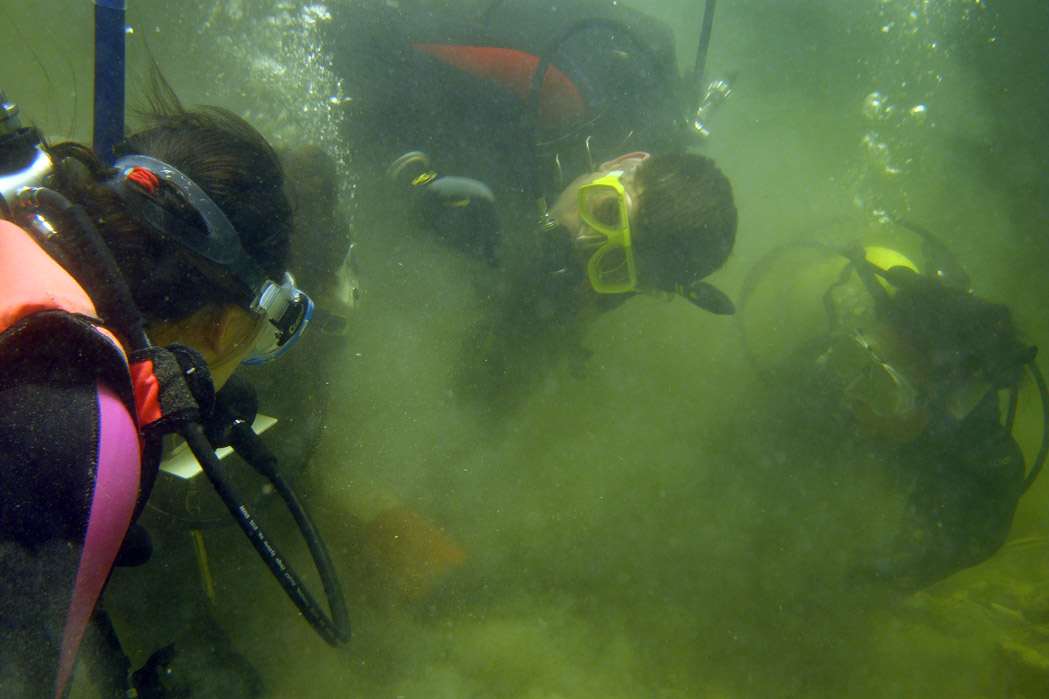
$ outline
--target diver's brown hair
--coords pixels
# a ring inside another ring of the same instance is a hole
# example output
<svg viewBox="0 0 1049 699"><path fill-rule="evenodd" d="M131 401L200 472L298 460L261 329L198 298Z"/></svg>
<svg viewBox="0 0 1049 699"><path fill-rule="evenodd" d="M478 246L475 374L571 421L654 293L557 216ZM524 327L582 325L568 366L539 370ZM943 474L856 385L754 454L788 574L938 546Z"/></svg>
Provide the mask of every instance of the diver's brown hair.
<svg viewBox="0 0 1049 699"><path fill-rule="evenodd" d="M912 282L901 287L890 300L886 309L887 318L913 345L925 360L932 381L946 391L978 375L998 388L1005 388L1018 382L1023 353L1010 309L1005 305L985 300L967 291L947 286L933 279L916 276Z"/></svg>
<svg viewBox="0 0 1049 699"><path fill-rule="evenodd" d="M670 290L707 276L725 263L734 245L737 222L737 213L729 180L708 157L690 153L674 153L651 156L639 165L635 176L640 192L635 229L632 236L639 281L644 286Z"/></svg>
<svg viewBox="0 0 1049 699"><path fill-rule="evenodd" d="M236 230L244 248L272 279L280 279L286 267L292 226L292 210L284 193L282 169L277 155L259 132L233 113L215 106L184 110L165 80L154 72L149 107L139 112L147 127L118 144L115 155L142 154L167 162L195 182L220 208ZM131 216L118 196L101 184L116 175L116 170L103 164L93 150L84 144L68 142L48 147L56 166L55 188L72 201L83 206L95 224L126 279L139 310L149 320L179 321L207 305L231 303L244 294L224 268L208 261ZM195 211L174 188L162 182L153 197L154 202L194 225L204 226Z"/></svg>

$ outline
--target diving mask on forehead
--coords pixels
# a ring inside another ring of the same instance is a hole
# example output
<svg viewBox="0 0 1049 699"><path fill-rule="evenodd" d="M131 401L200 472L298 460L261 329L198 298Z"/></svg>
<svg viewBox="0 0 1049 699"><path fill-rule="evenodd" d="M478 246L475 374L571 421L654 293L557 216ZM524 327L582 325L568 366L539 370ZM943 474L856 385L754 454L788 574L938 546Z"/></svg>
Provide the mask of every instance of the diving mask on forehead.
<svg viewBox="0 0 1049 699"><path fill-rule="evenodd" d="M585 228L578 238L585 245L589 243L598 247L587 262L588 277L594 290L599 293L612 294L634 291L637 286L637 276L631 243L629 217L630 198L621 181L625 171L615 170L581 187L578 193L578 207L580 218Z"/></svg>
<svg viewBox="0 0 1049 699"><path fill-rule="evenodd" d="M132 155L119 158L114 165L120 172L105 185L117 194L135 216L198 255L225 268L246 292L241 303L245 309L265 318L266 322L244 364L260 364L273 360L289 349L305 331L313 312L313 303L307 295L296 287L290 274L286 273L280 283L272 281L244 249L232 224L214 201L195 183L169 164L148 156ZM173 186L199 214L205 225L204 230L189 225L184 220L151 199L152 194L149 182L134 172L140 169ZM129 179L143 185L142 191L130 189L126 184Z"/></svg>

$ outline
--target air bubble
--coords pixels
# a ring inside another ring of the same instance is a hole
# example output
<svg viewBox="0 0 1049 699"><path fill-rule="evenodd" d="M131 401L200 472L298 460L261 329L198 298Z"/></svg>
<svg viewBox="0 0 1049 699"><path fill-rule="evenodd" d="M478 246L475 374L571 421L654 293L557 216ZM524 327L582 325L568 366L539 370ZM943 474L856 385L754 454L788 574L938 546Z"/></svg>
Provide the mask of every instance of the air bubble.
<svg viewBox="0 0 1049 699"><path fill-rule="evenodd" d="M882 121L888 119L894 109L892 105L888 104L887 98L880 92L874 91L867 95L863 102L863 115L872 120Z"/></svg>
<svg viewBox="0 0 1049 699"><path fill-rule="evenodd" d="M926 106L922 104L920 104L910 108L909 113L910 117L918 124L923 124L927 121L928 115L928 110Z"/></svg>

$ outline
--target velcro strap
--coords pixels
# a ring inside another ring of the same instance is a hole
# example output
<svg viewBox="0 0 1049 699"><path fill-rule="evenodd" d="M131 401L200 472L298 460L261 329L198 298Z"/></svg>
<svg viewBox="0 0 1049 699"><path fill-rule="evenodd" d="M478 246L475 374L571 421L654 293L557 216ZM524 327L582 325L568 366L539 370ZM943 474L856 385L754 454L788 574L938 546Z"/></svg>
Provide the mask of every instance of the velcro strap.
<svg viewBox="0 0 1049 699"><path fill-rule="evenodd" d="M202 415L209 414L214 403L214 388L206 360L195 350L185 345L173 344L166 347L151 347L133 352L130 357L132 378L134 385L140 428L145 436L160 436L177 431L181 426L190 422L199 422Z"/></svg>
<svg viewBox="0 0 1049 699"><path fill-rule="evenodd" d="M22 319L0 334L0 386L38 381L101 381L117 391L130 412L134 407L124 351L111 338L98 331L98 320L54 308L34 313Z"/></svg>

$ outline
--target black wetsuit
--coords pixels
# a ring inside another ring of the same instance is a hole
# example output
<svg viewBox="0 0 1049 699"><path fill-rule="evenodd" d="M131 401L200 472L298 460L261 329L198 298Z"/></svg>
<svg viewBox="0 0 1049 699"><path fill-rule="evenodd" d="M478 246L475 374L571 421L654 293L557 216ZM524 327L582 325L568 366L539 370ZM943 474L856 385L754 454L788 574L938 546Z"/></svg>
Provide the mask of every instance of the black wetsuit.
<svg viewBox="0 0 1049 699"><path fill-rule="evenodd" d="M926 399L927 425L916 438L905 443L893 443L859 423L841 400L840 384L820 358L827 352L829 339L822 338L805 345L792 360L770 375L768 399L779 411L772 434L786 430L774 444L790 452L788 460L809 464L813 474L835 473L834 479L848 479L859 465L853 461L871 461L886 472L895 492L906 500L901 520L894 525L894 536L879 552L867 554L854 570L859 580L877 580L907 591L920 589L984 561L998 551L1008 535L1023 486L1026 465L1018 444L1002 425L997 391L992 390L961 420L954 418L940 400Z"/></svg>
<svg viewBox="0 0 1049 699"><path fill-rule="evenodd" d="M80 561L93 489L99 424L95 378L35 379L0 387L0 467L4 475L0 495L0 605L4 618L0 640L0 695L29 697L53 695L70 598Z"/></svg>
<svg viewBox="0 0 1049 699"><path fill-rule="evenodd" d="M903 588L918 589L986 560L998 551L1007 538L1023 487L1025 464L1019 445L1001 426L997 392L992 391L960 422L942 410L934 411L930 425L916 441L890 449L900 484L909 494L904 528L896 538L894 556L877 564L878 573Z"/></svg>

